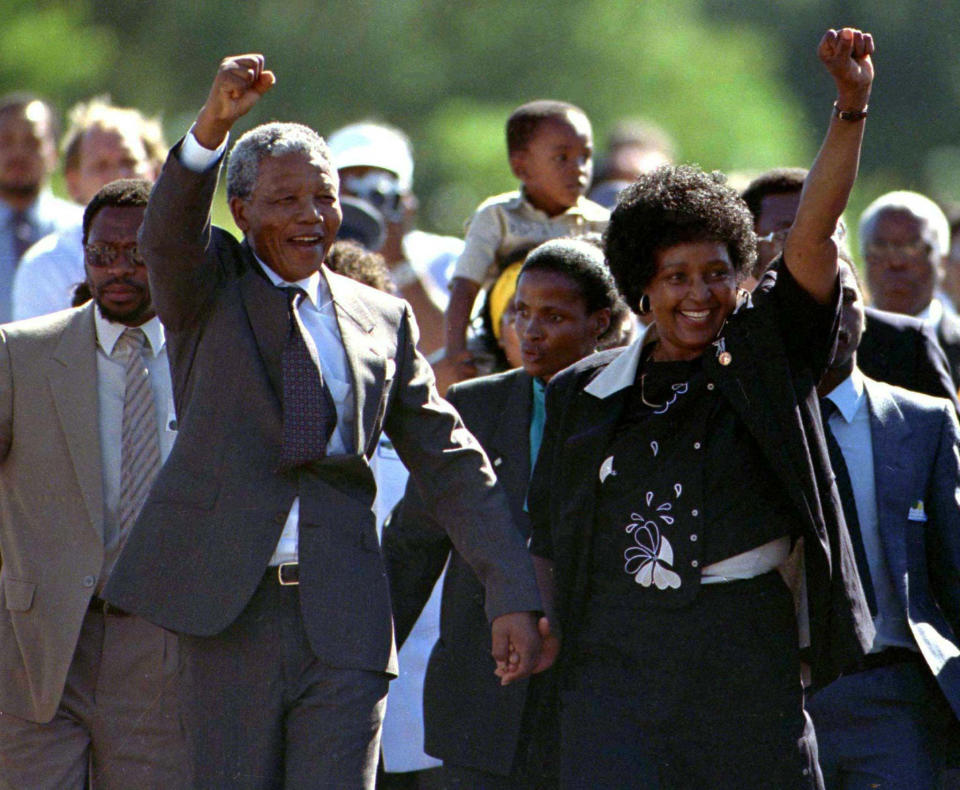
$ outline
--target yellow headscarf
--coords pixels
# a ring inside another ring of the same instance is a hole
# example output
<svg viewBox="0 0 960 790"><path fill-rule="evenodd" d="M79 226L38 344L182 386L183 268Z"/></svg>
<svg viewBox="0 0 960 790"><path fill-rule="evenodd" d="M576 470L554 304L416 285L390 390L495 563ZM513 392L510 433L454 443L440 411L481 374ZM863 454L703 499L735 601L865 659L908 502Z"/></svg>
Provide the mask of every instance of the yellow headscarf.
<svg viewBox="0 0 960 790"><path fill-rule="evenodd" d="M488 306L493 332L498 342L501 337L501 319L516 291L518 277L524 262L520 261L509 265L501 273L490 289L487 296Z"/></svg>

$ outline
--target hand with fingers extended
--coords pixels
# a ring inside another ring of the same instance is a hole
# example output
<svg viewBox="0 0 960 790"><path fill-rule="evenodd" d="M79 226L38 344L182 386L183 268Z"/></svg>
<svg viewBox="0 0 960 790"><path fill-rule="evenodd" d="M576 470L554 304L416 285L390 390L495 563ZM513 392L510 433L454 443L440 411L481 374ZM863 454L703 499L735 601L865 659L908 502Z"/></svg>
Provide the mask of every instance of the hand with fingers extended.
<svg viewBox="0 0 960 790"><path fill-rule="evenodd" d="M835 80L838 93L838 107L842 110L860 110L866 106L874 76L874 69L871 57L874 51L874 43L872 35L853 28L845 28L838 30L828 29L821 40L818 49L818 55Z"/></svg>
<svg viewBox="0 0 960 790"><path fill-rule="evenodd" d="M206 148L215 149L220 145L235 122L249 111L276 82L275 74L264 68L264 56L260 54L244 54L224 58L221 62L205 103L199 112L193 131L198 142Z"/></svg>

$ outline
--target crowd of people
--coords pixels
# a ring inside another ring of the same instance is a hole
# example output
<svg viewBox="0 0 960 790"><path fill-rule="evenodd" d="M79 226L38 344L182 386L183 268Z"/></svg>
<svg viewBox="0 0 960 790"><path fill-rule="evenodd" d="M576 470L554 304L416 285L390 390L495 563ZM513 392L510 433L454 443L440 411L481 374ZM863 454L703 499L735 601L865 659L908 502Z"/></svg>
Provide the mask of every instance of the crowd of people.
<svg viewBox="0 0 960 790"><path fill-rule="evenodd" d="M58 113L43 99L23 92L0 98L0 468L0 786L14 788L380 788L384 790L604 788L903 788L960 788L960 229L931 198L905 190L879 196L859 217L860 278L843 216L857 173L874 77L871 34L850 28L826 31L816 51L837 92L822 145L809 170L784 166L761 174L738 192L722 174L679 163L665 133L645 121L615 127L596 181L589 114L569 102L535 99L506 118L506 156L519 188L483 201L458 239L417 230L412 144L399 128L362 120L323 136L298 122L267 122L230 141L235 124L271 91L278 78L258 53L222 59L196 120L169 152L157 121L98 96L71 109L60 145L68 202L48 188L57 157ZM221 170L238 237L210 223Z"/></svg>

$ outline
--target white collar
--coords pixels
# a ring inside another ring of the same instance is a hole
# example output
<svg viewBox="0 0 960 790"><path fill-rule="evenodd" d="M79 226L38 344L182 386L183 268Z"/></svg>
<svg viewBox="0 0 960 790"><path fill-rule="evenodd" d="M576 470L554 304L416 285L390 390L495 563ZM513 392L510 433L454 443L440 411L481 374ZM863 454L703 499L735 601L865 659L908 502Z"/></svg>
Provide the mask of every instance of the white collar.
<svg viewBox="0 0 960 790"><path fill-rule="evenodd" d="M927 325L935 329L938 327L944 313L944 308L939 299L933 298L925 309L916 315L917 318Z"/></svg>
<svg viewBox="0 0 960 790"><path fill-rule="evenodd" d="M285 288L291 286L296 286L302 289L314 307L318 308L327 303L331 300L328 286L325 280L317 270L306 278L296 281L288 281L284 279L264 262L254 253L255 258L270 281L278 288Z"/></svg>
<svg viewBox="0 0 960 790"><path fill-rule="evenodd" d="M108 356L112 355L116 343L123 331L129 328L139 328L144 332L152 354L155 357L165 347L165 334L164 329L158 318L154 316L146 322L138 327L129 327L122 323L111 321L102 316L99 306L95 306L94 311L95 330L98 344Z"/></svg>
<svg viewBox="0 0 960 790"><path fill-rule="evenodd" d="M864 396L864 384L863 375L858 367L854 367L852 373L825 396L836 406L837 410L848 424L852 422L860 406Z"/></svg>
<svg viewBox="0 0 960 790"><path fill-rule="evenodd" d="M635 380L644 345L644 336L642 335L632 342L590 382L585 386L584 391L600 399L604 399L632 385Z"/></svg>

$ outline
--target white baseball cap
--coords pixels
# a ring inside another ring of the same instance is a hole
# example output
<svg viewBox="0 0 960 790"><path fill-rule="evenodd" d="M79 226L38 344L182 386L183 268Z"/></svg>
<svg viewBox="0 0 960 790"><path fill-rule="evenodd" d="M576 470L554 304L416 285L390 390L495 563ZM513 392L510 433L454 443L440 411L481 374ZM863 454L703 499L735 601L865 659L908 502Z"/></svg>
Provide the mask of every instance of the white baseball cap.
<svg viewBox="0 0 960 790"><path fill-rule="evenodd" d="M334 164L338 170L349 167L363 166L380 168L396 174L401 192L408 192L412 188L413 170L413 160L410 144L407 138L400 130L387 126L371 122L359 122L337 130L327 137L327 142L332 154Z"/></svg>

